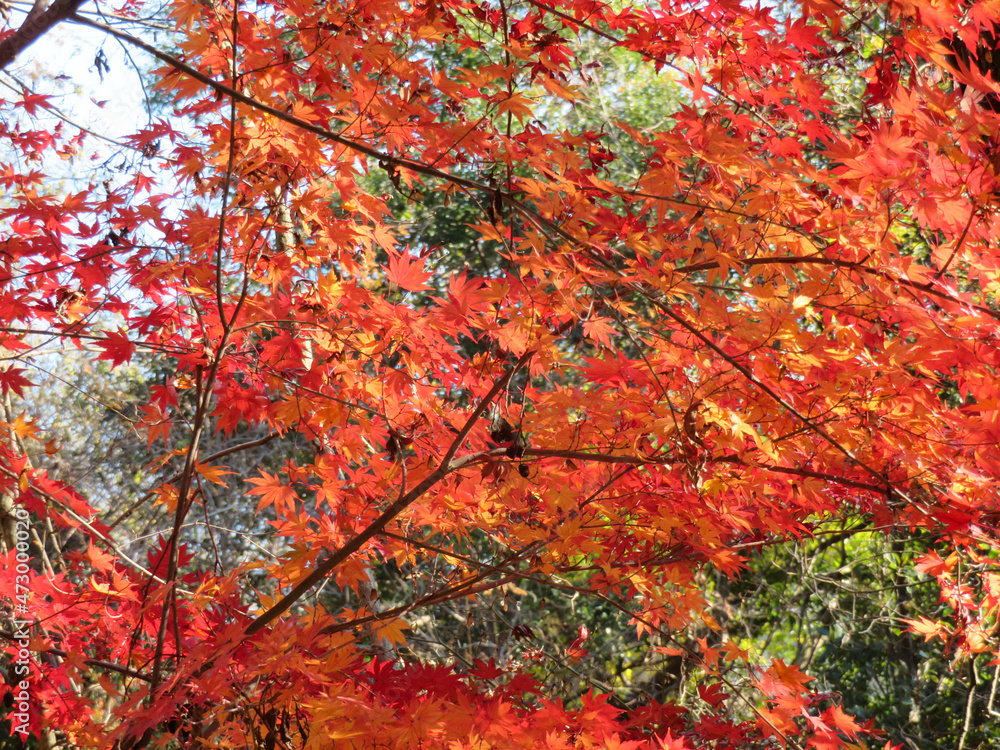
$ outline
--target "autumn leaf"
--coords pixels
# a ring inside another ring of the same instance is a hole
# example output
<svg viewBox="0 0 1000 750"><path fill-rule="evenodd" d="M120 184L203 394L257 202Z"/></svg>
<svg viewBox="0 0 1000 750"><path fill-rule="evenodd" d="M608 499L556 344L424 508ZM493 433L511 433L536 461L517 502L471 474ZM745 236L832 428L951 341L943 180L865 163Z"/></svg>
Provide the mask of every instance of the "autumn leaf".
<svg viewBox="0 0 1000 750"><path fill-rule="evenodd" d="M918 572L924 573L936 577L949 576L959 559L957 554L950 555L947 559L943 559L935 551L930 551L925 555L916 563L915 568Z"/></svg>
<svg viewBox="0 0 1000 750"><path fill-rule="evenodd" d="M593 318L584 321L583 326L584 333L587 337L592 339L602 346L610 348L613 346L611 337L617 334L617 329L611 321L603 318Z"/></svg>
<svg viewBox="0 0 1000 750"><path fill-rule="evenodd" d="M859 732L863 731L863 727L854 720L854 718L845 713L839 705L833 705L823 713L823 717L828 723L839 731L852 738L856 738Z"/></svg>
<svg viewBox="0 0 1000 750"><path fill-rule="evenodd" d="M225 467L201 464L199 463L195 470L203 477L212 483L226 487L228 486L222 477L226 475L231 475L235 473Z"/></svg>
<svg viewBox="0 0 1000 750"><path fill-rule="evenodd" d="M674 737L669 729L665 733L659 740L659 747L663 750L690 750L690 746L685 742L682 737Z"/></svg>
<svg viewBox="0 0 1000 750"><path fill-rule="evenodd" d="M142 407L144 414L143 423L146 427L147 433L147 447L151 448L153 443L158 439L162 438L165 445L169 437L172 425L169 416L164 413L160 405L154 402Z"/></svg>
<svg viewBox="0 0 1000 750"><path fill-rule="evenodd" d="M387 620L380 620L373 629L373 637L387 641L392 647L405 645L406 641L404 634L405 631L411 628L402 618L394 618Z"/></svg>
<svg viewBox="0 0 1000 750"><path fill-rule="evenodd" d="M246 481L256 486L247 493L260 496L258 507L258 513L265 508L273 505L279 514L287 508L292 506L298 497L293 488L283 483L279 477L262 471L262 478L251 478Z"/></svg>
<svg viewBox="0 0 1000 750"><path fill-rule="evenodd" d="M5 369L0 369L0 390L4 394L12 392L18 396L24 396L24 388L32 386L32 382L23 375L24 370L20 368L9 367Z"/></svg>
<svg viewBox="0 0 1000 750"><path fill-rule="evenodd" d="M531 104L522 94L514 94L498 102L498 112L501 114L508 112L512 113L519 121L523 123L525 119L532 116L532 109ZM569 92L564 89L565 93L572 96Z"/></svg>
<svg viewBox="0 0 1000 750"><path fill-rule="evenodd" d="M588 651L582 646L590 637L589 629L586 626L582 625L578 627L577 636L571 644L567 647L566 654L569 663L575 663L588 656Z"/></svg>
<svg viewBox="0 0 1000 750"><path fill-rule="evenodd" d="M112 368L130 361L136 349L135 345L129 340L127 332L120 330L108 332L105 336L105 340L96 342L103 351L98 355L97 360L105 359L112 361Z"/></svg>
<svg viewBox="0 0 1000 750"><path fill-rule="evenodd" d="M926 642L936 638L946 639L950 632L948 628L940 622L922 616L916 620L904 620L905 623L909 625L908 631L916 633L923 636Z"/></svg>
<svg viewBox="0 0 1000 750"><path fill-rule="evenodd" d="M89 581L93 591L101 595L119 598L129 601L137 601L138 597L131 584L127 579L116 570L110 571L110 581L106 582L101 582L93 575Z"/></svg>
<svg viewBox="0 0 1000 750"><path fill-rule="evenodd" d="M407 291L422 291L431 288L425 283L431 274L423 272L424 260L420 258L414 258L407 253L390 253L387 274L388 281Z"/></svg>
<svg viewBox="0 0 1000 750"><path fill-rule="evenodd" d="M26 420L24 411L16 417L12 427L15 434L22 439L26 438L30 439L35 438L39 431L39 428L35 422Z"/></svg>
<svg viewBox="0 0 1000 750"><path fill-rule="evenodd" d="M774 695L779 695L783 693L800 693L806 690L806 684L814 679L800 671L796 665L786 665L782 659L774 659L769 667L761 678L760 685L765 692Z"/></svg>
<svg viewBox="0 0 1000 750"><path fill-rule="evenodd" d="M24 93L17 105L24 108L29 115L34 116L39 108L48 108L50 96L41 94L31 93Z"/></svg>
<svg viewBox="0 0 1000 750"><path fill-rule="evenodd" d="M727 699L729 695L724 692L724 685L717 683L707 685L698 685L699 697L704 701L713 707L717 707Z"/></svg>
<svg viewBox="0 0 1000 750"><path fill-rule="evenodd" d="M113 570L115 565L116 557L100 550L93 543L92 542L86 553L87 558L96 571L103 572L109 572Z"/></svg>

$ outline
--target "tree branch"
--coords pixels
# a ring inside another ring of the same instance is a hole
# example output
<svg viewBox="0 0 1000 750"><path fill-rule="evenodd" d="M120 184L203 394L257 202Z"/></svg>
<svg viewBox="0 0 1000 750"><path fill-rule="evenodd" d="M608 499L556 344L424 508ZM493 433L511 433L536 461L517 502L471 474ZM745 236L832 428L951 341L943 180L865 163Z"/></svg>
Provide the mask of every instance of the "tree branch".
<svg viewBox="0 0 1000 750"><path fill-rule="evenodd" d="M16 59L16 57L59 23L72 17L79 7L83 5L85 0L56 0L46 8L44 0L37 0L25 20L15 33L0 42L0 70L5 68Z"/></svg>
<svg viewBox="0 0 1000 750"><path fill-rule="evenodd" d="M141 672L119 664L101 659L86 658L82 660L89 666L115 672L130 677L147 682L151 682L149 676ZM54 647L48 647L50 648L40 649L35 652L39 654L50 654L65 658L69 656L68 652L62 649ZM0 638L11 642L15 642L15 635L12 631L0 630Z"/></svg>
<svg viewBox="0 0 1000 750"><path fill-rule="evenodd" d="M311 588L324 579L343 562L360 549L373 537L380 532L397 516L448 474L479 459L481 454L471 454L458 459L453 458L475 425L489 407L495 397L505 389L513 375L531 359L535 352L529 349L502 377L498 378L489 391L480 401L441 459L440 465L411 490L400 497L387 508L376 520L317 567L277 603L261 615L246 629L245 634L250 636L262 629L286 611Z"/></svg>

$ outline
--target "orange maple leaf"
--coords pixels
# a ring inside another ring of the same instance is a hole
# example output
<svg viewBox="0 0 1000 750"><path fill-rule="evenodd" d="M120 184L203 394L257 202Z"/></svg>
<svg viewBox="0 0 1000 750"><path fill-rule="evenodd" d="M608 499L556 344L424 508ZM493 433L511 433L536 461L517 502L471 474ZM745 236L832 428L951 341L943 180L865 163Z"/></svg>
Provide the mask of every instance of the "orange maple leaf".
<svg viewBox="0 0 1000 750"><path fill-rule="evenodd" d="M262 472L263 477L247 479L249 483L256 485L254 489L249 490L248 494L261 496L258 506L258 512L268 506L274 505L279 514L287 507L291 506L298 497L293 488L284 484L278 476Z"/></svg>
<svg viewBox="0 0 1000 750"><path fill-rule="evenodd" d="M405 645L406 641L403 632L411 627L401 618L394 618L389 620L381 622L373 629L373 635L377 638L385 640L392 646L396 646Z"/></svg>
<svg viewBox="0 0 1000 750"><path fill-rule="evenodd" d="M786 665L783 660L779 659L772 660L772 666L766 671L765 675L771 678L773 687L781 687L794 693L798 693L806 690L806 683L814 679L800 671L796 665Z"/></svg>
<svg viewBox="0 0 1000 750"><path fill-rule="evenodd" d="M903 620L910 626L907 632L913 632L924 636L926 642L936 638L940 638L945 641L950 632L950 630L940 622L931 620L921 615L917 620Z"/></svg>
<svg viewBox="0 0 1000 750"><path fill-rule="evenodd" d="M413 258L407 253L390 254L387 276L388 280L403 289L410 291L423 291L431 288L425 282L431 275L423 271L424 263L423 259Z"/></svg>
<svg viewBox="0 0 1000 750"><path fill-rule="evenodd" d="M839 705L834 705L825 711L823 715L826 720L837 729L852 738L855 738L859 732L863 730L863 727L857 723L853 717L845 713Z"/></svg>

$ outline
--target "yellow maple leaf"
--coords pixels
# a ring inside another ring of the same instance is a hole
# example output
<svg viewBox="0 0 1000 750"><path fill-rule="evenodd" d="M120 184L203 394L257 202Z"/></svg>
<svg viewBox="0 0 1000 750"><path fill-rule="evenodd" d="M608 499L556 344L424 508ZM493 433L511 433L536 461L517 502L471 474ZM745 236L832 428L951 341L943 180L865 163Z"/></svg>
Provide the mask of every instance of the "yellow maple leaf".
<svg viewBox="0 0 1000 750"><path fill-rule="evenodd" d="M29 438L34 439L39 430L35 422L26 420L24 411L16 417L12 427L16 435L20 438Z"/></svg>

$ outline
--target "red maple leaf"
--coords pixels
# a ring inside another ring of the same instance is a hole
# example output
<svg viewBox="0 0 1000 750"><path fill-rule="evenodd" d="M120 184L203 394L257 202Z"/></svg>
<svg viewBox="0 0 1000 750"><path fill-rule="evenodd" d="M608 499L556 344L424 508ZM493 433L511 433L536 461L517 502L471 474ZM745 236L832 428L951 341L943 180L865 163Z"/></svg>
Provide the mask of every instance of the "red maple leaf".
<svg viewBox="0 0 1000 750"><path fill-rule="evenodd" d="M0 390L5 394L12 391L18 396L23 396L23 389L32 385L31 381L22 375L23 369L14 367L4 370L0 370Z"/></svg>
<svg viewBox="0 0 1000 750"><path fill-rule="evenodd" d="M23 107L28 114L33 116L39 107L44 108L48 108L48 101L51 97L47 95L36 94L32 93L25 93L18 105Z"/></svg>
<svg viewBox="0 0 1000 750"><path fill-rule="evenodd" d="M128 338L127 334L122 331L117 332L108 332L104 341L98 342L98 346L105 350L96 358L99 360L104 359L111 360L113 368L129 361L135 352L136 347Z"/></svg>

